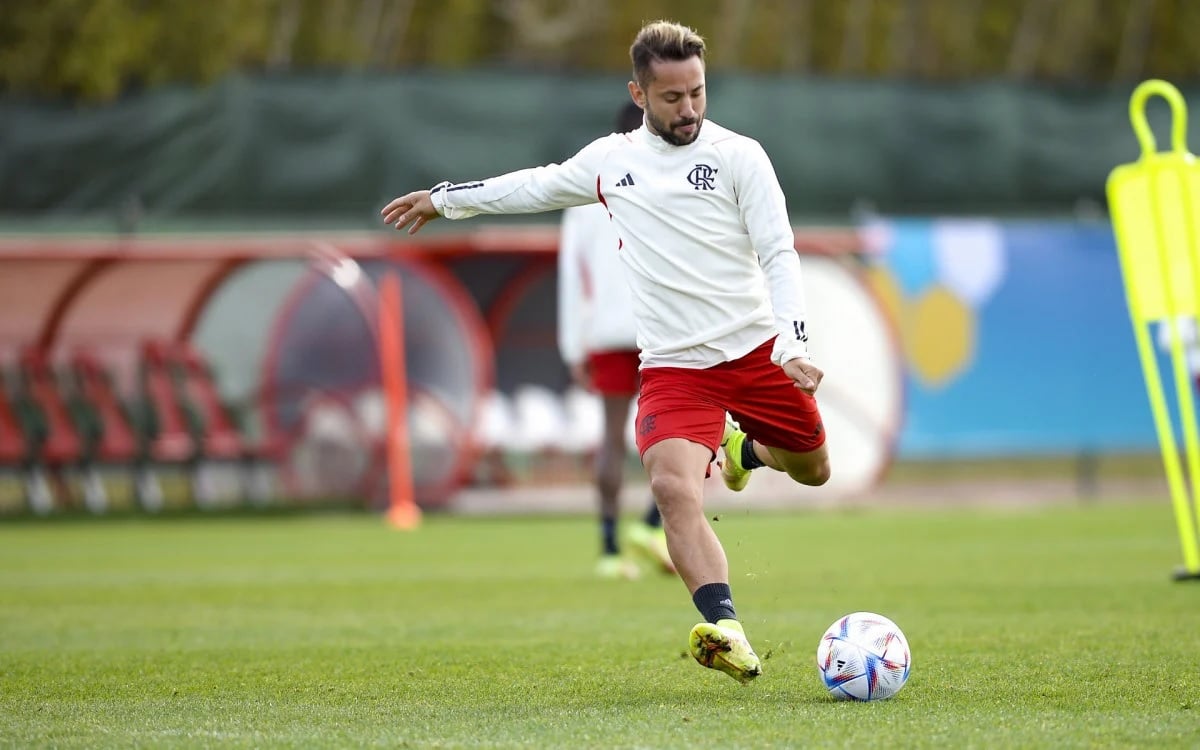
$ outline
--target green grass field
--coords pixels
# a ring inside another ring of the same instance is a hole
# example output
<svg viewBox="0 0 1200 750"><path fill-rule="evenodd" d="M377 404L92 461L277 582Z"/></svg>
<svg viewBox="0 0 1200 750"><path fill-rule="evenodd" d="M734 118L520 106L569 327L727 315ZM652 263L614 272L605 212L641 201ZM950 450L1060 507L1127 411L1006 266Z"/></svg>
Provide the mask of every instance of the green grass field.
<svg viewBox="0 0 1200 750"><path fill-rule="evenodd" d="M1195 747L1200 744L1200 583L1172 583L1168 577L1180 554L1170 509L1164 501L1016 511L873 511L787 514L726 511L715 524L729 552L736 602L757 651L766 658L764 676L747 688L684 657L687 632L699 618L679 581L656 576L630 583L592 580L596 528L591 518L429 518L417 533L395 532L371 515L332 515L112 520L18 521L0 525L0 747L531 747L542 748L843 747ZM817 639L836 616L859 609L878 611L899 622L912 645L914 664L909 684L891 702L839 704L827 696L812 665Z"/></svg>

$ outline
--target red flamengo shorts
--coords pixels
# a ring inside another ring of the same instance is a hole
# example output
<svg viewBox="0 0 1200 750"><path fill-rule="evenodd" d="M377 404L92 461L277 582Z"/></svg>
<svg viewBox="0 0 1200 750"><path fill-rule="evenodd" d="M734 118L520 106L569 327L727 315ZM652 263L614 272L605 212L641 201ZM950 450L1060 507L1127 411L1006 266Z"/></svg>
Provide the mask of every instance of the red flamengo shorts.
<svg viewBox="0 0 1200 750"><path fill-rule="evenodd" d="M763 445L799 453L815 450L825 442L824 429L815 399L797 388L779 366L770 361L774 340L768 341L741 358L704 369L654 367L642 369L636 426L636 438L639 455L664 438L683 438L708 447L715 455L724 431L724 414L727 410L751 438Z"/></svg>
<svg viewBox="0 0 1200 750"><path fill-rule="evenodd" d="M640 360L639 353L636 349L595 352L588 354L588 371L593 391L603 396L632 396L638 393L639 385L639 372Z"/></svg>

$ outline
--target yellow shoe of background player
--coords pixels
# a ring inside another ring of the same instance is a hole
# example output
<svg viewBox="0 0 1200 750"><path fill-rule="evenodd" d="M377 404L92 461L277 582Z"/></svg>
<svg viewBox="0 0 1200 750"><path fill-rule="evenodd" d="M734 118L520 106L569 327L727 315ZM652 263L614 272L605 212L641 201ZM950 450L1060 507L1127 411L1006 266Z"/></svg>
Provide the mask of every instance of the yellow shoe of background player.
<svg viewBox="0 0 1200 750"><path fill-rule="evenodd" d="M693 656L702 666L722 671L743 684L747 684L762 673L761 662L750 645L739 622L735 620L726 619L714 624L706 622L697 624L692 630L690 636L690 649Z"/></svg>
<svg viewBox="0 0 1200 750"><path fill-rule="evenodd" d="M612 580L634 580L640 577L640 569L633 561L624 559L619 555L603 555L598 562L595 570L597 578Z"/></svg>
<svg viewBox="0 0 1200 750"><path fill-rule="evenodd" d="M674 575L677 571L672 561L667 547L665 533L661 527L653 527L645 523L636 523L630 529L628 535L628 543L645 559L665 574Z"/></svg>
<svg viewBox="0 0 1200 750"><path fill-rule="evenodd" d="M721 446L724 454L724 459L721 465L721 475L725 484L730 490L737 491L744 489L749 480L751 471L742 467L741 457L743 444L747 437L727 415Z"/></svg>

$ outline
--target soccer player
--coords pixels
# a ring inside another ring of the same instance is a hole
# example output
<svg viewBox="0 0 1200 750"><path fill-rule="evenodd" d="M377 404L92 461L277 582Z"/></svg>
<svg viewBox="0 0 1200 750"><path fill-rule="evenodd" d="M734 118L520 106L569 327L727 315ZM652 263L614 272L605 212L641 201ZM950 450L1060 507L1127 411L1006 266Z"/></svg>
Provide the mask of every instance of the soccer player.
<svg viewBox="0 0 1200 750"><path fill-rule="evenodd" d="M781 188L769 158L757 142L706 120L705 41L689 27L659 20L643 26L630 48L634 76L627 89L644 114L644 126L631 133L610 135L592 142L566 161L461 184L444 183L396 198L381 210L385 222L413 233L439 216L457 220L476 215L538 212L599 201L607 208L620 239L620 253L632 291L641 357L641 385L636 423L637 444L662 516L670 555L704 620L690 634L690 652L699 663L747 683L762 671L735 612L725 552L703 511L703 482L719 445L723 448L722 478L731 489L742 490L752 470L765 465L807 485L823 485L830 471L824 432L814 395L824 373L809 359L800 263ZM727 420L726 411L739 422L740 430Z"/></svg>
<svg viewBox="0 0 1200 750"><path fill-rule="evenodd" d="M635 563L621 557L617 529L626 453L625 426L631 401L638 391L639 354L636 343L636 324L633 314L633 302L617 248L620 241L604 207L598 203L570 207L563 212L558 267L558 339L560 352L576 383L602 397L604 426L602 439L595 458L594 480L598 495L602 553L595 572L602 578L635 578L640 571ZM629 544L664 572L674 574L657 504L652 500L643 520L631 526L628 533ZM629 100L618 113L615 133L632 132L642 126L642 109Z"/></svg>

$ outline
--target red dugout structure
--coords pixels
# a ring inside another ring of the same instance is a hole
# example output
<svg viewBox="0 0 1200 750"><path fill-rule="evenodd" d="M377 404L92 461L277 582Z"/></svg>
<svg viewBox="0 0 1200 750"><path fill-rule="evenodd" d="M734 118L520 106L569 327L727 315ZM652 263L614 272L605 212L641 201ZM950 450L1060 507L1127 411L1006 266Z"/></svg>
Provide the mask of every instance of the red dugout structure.
<svg viewBox="0 0 1200 750"><path fill-rule="evenodd" d="M242 487L242 495L304 499L354 498L374 505L386 488L376 278L393 270L405 281L409 350L412 416L439 425L413 431L422 438L413 448L426 454L413 477L420 500L432 506L443 501L467 470L470 459L469 427L492 380L491 348L485 326L468 294L452 276L412 248L371 237L219 236L108 238L29 237L0 239L0 367L5 377L4 464L25 476L24 489L36 511L83 501L96 510L106 501L88 494L77 480L100 468L123 467L138 474L137 500L148 509L162 506L163 494L138 473L153 466L178 465L190 479L188 498L202 504L218 500L203 476L209 464L259 464L272 468L271 489Z"/></svg>
<svg viewBox="0 0 1200 750"><path fill-rule="evenodd" d="M0 466L22 477L23 494L36 511L82 504L99 511L109 503L114 473L130 472L132 496L148 509L191 501L202 505L240 499L298 502L337 499L381 508L387 497L387 409L380 356L378 281L392 271L402 278L404 359L412 479L417 501L425 508L445 505L457 487L472 477L480 447L474 439L485 399L531 382L560 393L569 384L555 347L555 256L559 236L555 227L500 228L484 226L470 232L434 234L415 240L399 234L214 235L110 237L12 236L0 238L0 367L4 376L0 416ZM873 479L889 459L900 417L899 373L889 328L853 268L842 261L861 250L855 231L806 231L797 234L797 248L808 257L805 273L840 299L815 301L813 307L857 305L859 322L850 361L877 371L863 385L887 394L866 399L831 387L827 402L843 401L856 443L868 434L873 457L864 464ZM154 483L154 471L185 476L188 483ZM40 404L48 391L62 402L53 409ZM40 363L39 386L29 378L30 363ZM214 467L225 469L224 486L212 479ZM845 383L858 384L862 377L847 372Z"/></svg>

